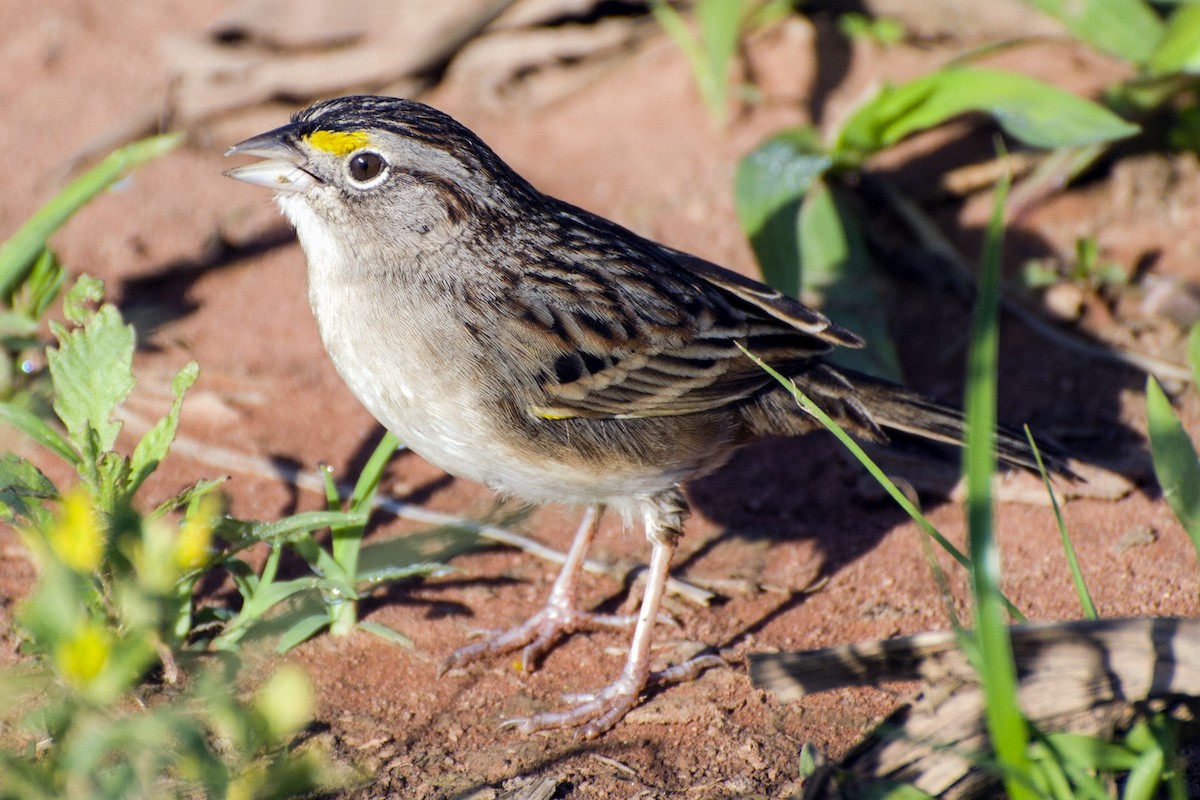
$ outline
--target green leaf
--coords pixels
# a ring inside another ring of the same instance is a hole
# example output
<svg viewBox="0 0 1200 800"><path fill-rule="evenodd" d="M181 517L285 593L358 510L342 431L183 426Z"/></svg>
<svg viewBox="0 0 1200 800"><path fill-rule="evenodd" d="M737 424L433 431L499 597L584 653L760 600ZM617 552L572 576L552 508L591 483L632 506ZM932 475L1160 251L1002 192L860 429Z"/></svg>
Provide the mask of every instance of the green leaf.
<svg viewBox="0 0 1200 800"><path fill-rule="evenodd" d="M10 513L2 515L11 525L17 518L31 522L36 520L38 513L35 509L41 501L58 498L57 488L35 465L15 454L0 455L0 506L8 508Z"/></svg>
<svg viewBox="0 0 1200 800"><path fill-rule="evenodd" d="M328 614L323 613L305 616L290 626L283 634L276 646L276 653L285 653L313 636L329 625L330 621Z"/></svg>
<svg viewBox="0 0 1200 800"><path fill-rule="evenodd" d="M694 8L700 30L699 35L694 34L680 13L664 0L652 0L649 8L659 24L685 56L701 95L712 117L723 125L727 115L726 101L728 96L728 67L735 52L749 5L744 3L725 0L700 0Z"/></svg>
<svg viewBox="0 0 1200 800"><path fill-rule="evenodd" d="M322 529L340 525L349 525L365 522L365 515L360 513L333 511L311 511L299 513L271 523L248 522L226 518L222 520L218 532L224 535L231 535L239 549L261 542L276 544L287 541L290 537L311 533Z"/></svg>
<svg viewBox="0 0 1200 800"><path fill-rule="evenodd" d="M45 248L35 262L18 296L14 297L13 307L33 321L40 320L48 308L58 296L66 277L66 273L54 252Z"/></svg>
<svg viewBox="0 0 1200 800"><path fill-rule="evenodd" d="M1166 32L1151 56L1148 65L1149 71L1155 75L1178 73L1195 74L1200 73L1200 6L1192 5L1182 5L1174 12L1167 24Z"/></svg>
<svg viewBox="0 0 1200 800"><path fill-rule="evenodd" d="M799 127L773 137L739 162L735 188L739 218L755 251L768 284L795 298L812 292L822 297L822 310L832 318L864 335L868 341L867 350L841 350L833 357L837 363L894 380L901 380L900 362L880 312L881 299L871 279L871 268L860 224L847 205L821 177L833 166L832 158L819 147L814 130Z"/></svg>
<svg viewBox="0 0 1200 800"><path fill-rule="evenodd" d="M12 492L24 497L43 499L52 499L58 496L57 488L35 465L15 454L10 453L0 456L0 491Z"/></svg>
<svg viewBox="0 0 1200 800"><path fill-rule="evenodd" d="M166 134L138 141L111 153L97 166L75 180L30 217L0 248L0 298L8 298L27 276L40 255L46 248L48 238L73 214L97 195L125 176L138 165L165 154L182 141L182 134Z"/></svg>
<svg viewBox="0 0 1200 800"><path fill-rule="evenodd" d="M375 449L359 476L350 500L350 511L369 515L384 471L399 446L399 439L388 430ZM335 526L331 531L333 559L344 569L347 575L354 575L358 569L358 558L367 519L365 516L363 523L349 526Z"/></svg>
<svg viewBox="0 0 1200 800"><path fill-rule="evenodd" d="M1139 755L1124 745L1114 743L1095 736L1061 732L1045 733L1044 738L1061 759L1069 761L1079 767L1090 770L1109 771L1127 771L1137 763Z"/></svg>
<svg viewBox="0 0 1200 800"><path fill-rule="evenodd" d="M726 104L729 86L729 68L736 51L741 32L746 3L732 3L727 0L701 0L695 10L700 25L702 41L706 56L704 71L705 80L708 85L705 94L714 118L723 124L727 115Z"/></svg>
<svg viewBox="0 0 1200 800"><path fill-rule="evenodd" d="M409 649L413 648L413 642L411 638L400 632L381 624L369 621L362 621L358 623L358 627L364 630L382 638L391 643L399 645Z"/></svg>
<svg viewBox="0 0 1200 800"><path fill-rule="evenodd" d="M890 335L882 309L883 303L875 283L863 232L857 218L840 196L822 180L817 179L801 204L798 222L799 256L802 275L802 293L820 295L822 313L866 338L867 346L860 350L845 348L837 350L829 357L837 364L898 382L904 381L898 354Z"/></svg>
<svg viewBox="0 0 1200 800"><path fill-rule="evenodd" d="M227 475L216 479L202 479L162 503L147 515L147 519L156 519L179 508L186 506L201 497L218 489L228 480Z"/></svg>
<svg viewBox="0 0 1200 800"><path fill-rule="evenodd" d="M383 574L392 569L405 569L414 564L425 565L447 562L457 556L478 548L484 541L476 531L467 528L449 527L439 527L368 544L362 548L358 577Z"/></svg>
<svg viewBox="0 0 1200 800"><path fill-rule="evenodd" d="M821 149L815 130L809 128L795 128L775 135L739 161L735 182L735 199L739 220L750 241L767 283L790 296L799 297L801 282L797 220L801 201L814 182L832 166L832 158Z"/></svg>
<svg viewBox="0 0 1200 800"><path fill-rule="evenodd" d="M856 111L844 127L835 146L835 153L865 156L887 147L912 134L935 127L962 114L976 112L988 114L1009 134L1030 146L1052 148L1082 145L1124 138L1136 133L1140 129L1100 105L1027 76L1009 72L965 66L952 66L902 85L886 88Z"/></svg>
<svg viewBox="0 0 1200 800"><path fill-rule="evenodd" d="M390 431L386 431L365 466L356 483L351 500L351 510L358 511L367 511L371 506L385 468L400 446L399 438Z"/></svg>
<svg viewBox="0 0 1200 800"><path fill-rule="evenodd" d="M363 571L355 576L359 584L358 593L362 594L374 586L389 582L393 582L413 577L436 577L455 572L453 568L443 564L435 563L415 563L402 566L392 566Z"/></svg>
<svg viewBox="0 0 1200 800"><path fill-rule="evenodd" d="M212 647L217 650L230 650L251 630L263 623L265 617L272 609L297 594L315 589L317 584L317 578L307 577L283 581L275 581L271 578L252 576L243 576L237 585L244 598L244 604L238 614L212 642ZM328 621L328 614L322 613L322 618Z"/></svg>
<svg viewBox="0 0 1200 800"><path fill-rule="evenodd" d="M66 439L45 421L31 412L10 403L0 403L0 421L4 421L21 431L77 469L81 462L80 456Z"/></svg>
<svg viewBox="0 0 1200 800"><path fill-rule="evenodd" d="M1128 800L1152 800L1158 795L1158 789L1162 782L1164 769L1166 761L1162 748L1156 747L1143 753L1135 765L1129 772L1126 778L1122 797Z"/></svg>
<svg viewBox="0 0 1200 800"><path fill-rule="evenodd" d="M1192 541L1196 551L1200 555L1200 465L1195 448L1180 423L1168 399L1155 379L1150 376L1146 386L1147 417L1154 469L1165 498Z"/></svg>
<svg viewBox="0 0 1200 800"><path fill-rule="evenodd" d="M1027 0L1030 4L1063 23L1075 36L1094 47L1136 64L1145 64L1163 33L1163 24L1150 5L1142 0Z"/></svg>
<svg viewBox="0 0 1200 800"><path fill-rule="evenodd" d="M1200 322L1190 329L1187 345L1187 358L1193 374L1193 381L1194 385L1200 386Z"/></svg>
<svg viewBox="0 0 1200 800"><path fill-rule="evenodd" d="M130 475L126 489L126 495L132 496L168 453L177 431L179 416L185 392L195 381L199 373L199 368L197 362L189 362L173 378L171 386L175 398L166 416L159 420L142 438L135 447L130 460Z"/></svg>
<svg viewBox="0 0 1200 800"><path fill-rule="evenodd" d="M93 308L97 307L104 299L105 284L103 280L90 275L84 274L79 277L67 292L64 298L63 307L64 315L68 321L78 326L82 325L93 315Z"/></svg>
<svg viewBox="0 0 1200 800"><path fill-rule="evenodd" d="M888 45L898 43L904 39L906 32L901 22L891 18L872 18L860 13L853 12L840 14L837 21L840 32L849 39L869 41L882 45Z"/></svg>
<svg viewBox="0 0 1200 800"><path fill-rule="evenodd" d="M12 339L16 338L27 339L31 345L37 343L33 338L39 330L39 323L22 312L8 311L0 311L0 337L5 338L8 349L15 350L23 345L19 343L12 343Z"/></svg>
<svg viewBox="0 0 1200 800"><path fill-rule="evenodd" d="M135 335L132 326L126 324L115 307L104 304L84 326L69 331L59 325L54 326L60 347L47 350L48 362L55 389L54 409L66 427L69 435L79 451L94 456L111 449L122 424L111 418L112 413L133 388L132 361L135 343ZM90 438L89 431L95 431L95 441Z"/></svg>

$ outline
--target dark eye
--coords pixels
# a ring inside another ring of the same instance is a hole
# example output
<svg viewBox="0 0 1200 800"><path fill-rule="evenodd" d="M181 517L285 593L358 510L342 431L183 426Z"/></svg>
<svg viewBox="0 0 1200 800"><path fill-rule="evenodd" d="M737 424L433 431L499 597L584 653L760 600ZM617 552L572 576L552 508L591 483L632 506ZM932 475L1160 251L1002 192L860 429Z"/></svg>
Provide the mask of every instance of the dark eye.
<svg viewBox="0 0 1200 800"><path fill-rule="evenodd" d="M381 174L386 166L386 162L379 154L365 150L352 156L348 165L348 171L351 178L355 181L360 183L369 181Z"/></svg>

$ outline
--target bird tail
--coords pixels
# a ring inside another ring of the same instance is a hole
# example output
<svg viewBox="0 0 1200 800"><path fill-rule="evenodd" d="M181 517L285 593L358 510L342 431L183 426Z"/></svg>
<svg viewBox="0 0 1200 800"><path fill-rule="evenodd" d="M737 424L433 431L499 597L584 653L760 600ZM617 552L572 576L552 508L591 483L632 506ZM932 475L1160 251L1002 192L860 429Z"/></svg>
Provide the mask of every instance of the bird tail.
<svg viewBox="0 0 1200 800"><path fill-rule="evenodd" d="M966 432L966 421L961 410L942 404L916 392L881 379L848 370L838 371L852 386L859 401L879 427L887 431L895 431L962 447ZM1036 458L1023 432L1004 426L997 426L994 439L997 457L1003 463L1035 472L1039 470ZM1054 443L1038 441L1038 448L1047 471L1069 477L1075 477L1068 467L1066 454Z"/></svg>
<svg viewBox="0 0 1200 800"><path fill-rule="evenodd" d="M888 441L891 431L962 447L966 430L966 422L962 412L894 383L850 370L835 368L823 362L809 365L792 379L802 392L840 425L859 438L880 442ZM815 421L797 407L789 394L780 390L763 395L743 412L752 431L759 434L795 435L813 429ZM1038 468L1036 458L1023 433L1000 425L996 430L995 445L998 458L1002 463L1036 472ZM1047 470L1065 477L1076 478L1068 466L1066 454L1053 443L1039 441L1038 446Z"/></svg>

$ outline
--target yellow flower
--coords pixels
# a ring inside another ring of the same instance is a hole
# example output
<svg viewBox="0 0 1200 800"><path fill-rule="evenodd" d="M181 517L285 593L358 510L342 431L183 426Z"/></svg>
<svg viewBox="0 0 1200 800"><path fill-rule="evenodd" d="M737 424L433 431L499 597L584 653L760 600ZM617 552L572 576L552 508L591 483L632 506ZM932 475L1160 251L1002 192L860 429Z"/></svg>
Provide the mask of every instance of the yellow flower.
<svg viewBox="0 0 1200 800"><path fill-rule="evenodd" d="M314 716L315 692L311 681L303 670L295 664L284 664L257 691L255 706L266 722L273 743L282 743L309 724Z"/></svg>
<svg viewBox="0 0 1200 800"><path fill-rule="evenodd" d="M47 535L49 546L58 559L74 571L82 573L93 573L98 569L102 561L106 540L105 531L100 517L85 490L77 486L64 497L58 519Z"/></svg>
<svg viewBox="0 0 1200 800"><path fill-rule="evenodd" d="M175 563L182 572L188 572L203 567L209 559L213 533L212 522L220 512L220 500L212 494L201 497L196 509L183 524L176 544Z"/></svg>
<svg viewBox="0 0 1200 800"><path fill-rule="evenodd" d="M109 662L114 642L113 634L102 626L90 621L82 621L70 637L57 644L54 650L54 661L59 672L73 684L79 688L86 688L96 676L100 674Z"/></svg>

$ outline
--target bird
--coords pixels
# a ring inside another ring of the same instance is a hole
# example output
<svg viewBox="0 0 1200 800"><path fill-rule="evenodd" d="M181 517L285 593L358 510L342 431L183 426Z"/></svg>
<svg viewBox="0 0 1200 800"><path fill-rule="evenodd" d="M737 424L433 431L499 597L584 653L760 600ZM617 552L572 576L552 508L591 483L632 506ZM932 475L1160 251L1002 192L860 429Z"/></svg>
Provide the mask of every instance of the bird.
<svg viewBox="0 0 1200 800"><path fill-rule="evenodd" d="M748 357L751 352L791 381L838 423L860 439L886 443L895 432L959 444L965 427L961 412L899 385L836 366L829 359L835 349L863 347L864 339L799 301L748 277L657 242L534 188L471 131L448 115L413 99L359 95L315 102L281 126L229 147L226 155L259 159L225 172L230 178L273 189L278 207L294 227L307 262L308 297L323 344L343 381L374 417L413 451L448 473L531 503L583 507L582 519L546 604L525 623L451 653L446 669L519 649L527 671L562 637L591 627L633 624L625 665L609 686L573 696L567 708L505 722L524 732L564 727L587 739L618 724L652 685L689 678L722 661L709 653L652 673L650 648L672 559L689 510L683 486L722 467L740 447L766 436L797 436L821 427L784 386ZM640 607L632 620L578 609L576 595L582 563L605 508L620 514L628 528L640 517L651 551ZM996 435L998 456L1008 463L1033 469L1033 456L1023 439L1003 428Z"/></svg>

